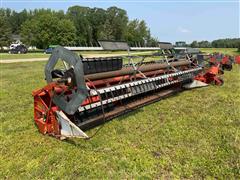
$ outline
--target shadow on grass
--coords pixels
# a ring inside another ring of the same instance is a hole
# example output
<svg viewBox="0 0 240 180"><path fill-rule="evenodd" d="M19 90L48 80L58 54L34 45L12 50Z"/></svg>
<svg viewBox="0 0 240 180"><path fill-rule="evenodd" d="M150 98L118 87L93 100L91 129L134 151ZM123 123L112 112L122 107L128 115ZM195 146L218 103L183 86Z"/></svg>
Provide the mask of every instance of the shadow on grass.
<svg viewBox="0 0 240 180"><path fill-rule="evenodd" d="M179 91L173 92L173 93L163 97L159 97L159 98L151 102L149 102L145 104L130 110L126 111L114 118L101 123L98 125L85 131L88 135L91 132L92 136L90 139L71 138L69 138L62 140L64 142L73 146L74 146L82 148L88 148L88 144L89 145L91 146L89 142L91 142L93 138L96 138L100 131L102 131L105 125L111 121L120 121L128 119L126 120L130 121L132 119L128 117L135 116L143 111L143 107L152 104L156 103L162 100L175 98L180 95L183 91L188 91L193 89L180 89ZM34 123L36 128L38 128L36 124ZM196 89L200 89L198 88L193 88ZM92 133L91 131L92 129L93 131ZM127 108L127 105L126 106Z"/></svg>
<svg viewBox="0 0 240 180"><path fill-rule="evenodd" d="M88 131L89 133L91 129L94 130L94 129L97 131L93 132L93 136L89 139L83 139L79 141L80 140L76 138L72 139L70 139L68 138L63 141L71 145L83 148L88 148L84 145L90 144L88 143L91 142L93 138L96 138L98 134L107 123L110 123L110 121L120 121L128 119L128 121L130 120L129 116L134 116L143 111L143 109L142 109L144 106L156 103L167 98L169 99L174 98L178 96L184 91L182 89L181 91L175 92L172 94L165 96L167 97L162 97L159 99L152 102L148 102L148 103L141 106L137 107L132 110L127 111L120 115L112 119L98 125L86 131L85 131L88 135ZM82 143L85 142L87 143Z"/></svg>

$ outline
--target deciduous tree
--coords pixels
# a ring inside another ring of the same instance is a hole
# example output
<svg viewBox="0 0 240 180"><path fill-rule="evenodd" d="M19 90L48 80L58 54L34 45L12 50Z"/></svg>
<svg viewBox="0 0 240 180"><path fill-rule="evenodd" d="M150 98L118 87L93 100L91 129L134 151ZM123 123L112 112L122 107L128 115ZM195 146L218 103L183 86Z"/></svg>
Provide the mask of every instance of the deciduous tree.
<svg viewBox="0 0 240 180"><path fill-rule="evenodd" d="M4 17L5 16L0 16L0 48L2 49L3 46L9 46L9 45L11 41L11 31L9 23L8 23Z"/></svg>
<svg viewBox="0 0 240 180"><path fill-rule="evenodd" d="M74 25L70 20L64 19L60 19L56 17L49 14L44 14L42 15L36 16L33 18L27 21L22 25L22 29L21 34L24 42L29 45L35 45L39 48L47 48L50 44L63 45L63 46L70 45L74 45L76 36L76 30Z"/></svg>

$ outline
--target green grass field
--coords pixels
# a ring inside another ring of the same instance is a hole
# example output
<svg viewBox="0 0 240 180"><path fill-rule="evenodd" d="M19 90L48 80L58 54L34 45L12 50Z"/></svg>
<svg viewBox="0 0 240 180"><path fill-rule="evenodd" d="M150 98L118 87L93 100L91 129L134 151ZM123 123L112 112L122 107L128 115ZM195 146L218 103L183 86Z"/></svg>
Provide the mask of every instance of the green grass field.
<svg viewBox="0 0 240 180"><path fill-rule="evenodd" d="M49 56L49 54L39 53L35 53L19 54L12 54L4 53L0 53L0 60L13 59L22 59L37 58L48 58Z"/></svg>
<svg viewBox="0 0 240 180"><path fill-rule="evenodd" d="M201 51L210 53L219 52L230 55L239 55L239 51L238 53L237 48L200 48Z"/></svg>
<svg viewBox="0 0 240 180"><path fill-rule="evenodd" d="M51 55L38 52L39 53L32 53L30 52L26 54L16 54L0 53L0 60L15 59L21 59L38 58L47 58ZM237 53L238 55L237 48L201 48L199 49L204 52L208 52L211 53L220 51L226 54L237 55ZM125 51L77 51L78 54L82 54L83 56L91 54L91 55L98 54L124 54L127 52ZM132 53L135 53L135 56L138 52L142 53L141 51L132 51ZM146 51L147 55L149 52L151 55L152 51Z"/></svg>
<svg viewBox="0 0 240 180"><path fill-rule="evenodd" d="M51 55L49 54L45 54L40 52L34 53L30 52L26 54L16 54L0 53L0 60L17 59L22 59L39 58L47 58ZM127 51L77 51L76 53L80 54L84 56L98 54L127 54ZM144 52L140 51L134 51L130 52L133 53L135 55L139 53L140 54L142 54ZM154 51L147 51L145 52L146 54L150 54Z"/></svg>
<svg viewBox="0 0 240 180"><path fill-rule="evenodd" d="M0 174L0 179L104 179L171 179L175 178L198 179L206 178L211 179L240 179L240 68L235 65L231 72L225 72L224 77L225 83L222 87L212 86L186 91L156 103L144 107L138 110L115 119L105 125L93 139L89 140L73 139L66 141L60 141L52 137L41 135L35 126L33 119L33 99L31 95L32 90L42 87L46 84L43 73L45 62L0 64L1 80L0 88L1 128L0 135L1 139ZM86 132L91 136L99 127Z"/></svg>
<svg viewBox="0 0 240 180"><path fill-rule="evenodd" d="M210 53L219 52L226 54L232 55L236 56L234 55L239 55L239 51L238 53L237 48L200 48L201 51Z"/></svg>

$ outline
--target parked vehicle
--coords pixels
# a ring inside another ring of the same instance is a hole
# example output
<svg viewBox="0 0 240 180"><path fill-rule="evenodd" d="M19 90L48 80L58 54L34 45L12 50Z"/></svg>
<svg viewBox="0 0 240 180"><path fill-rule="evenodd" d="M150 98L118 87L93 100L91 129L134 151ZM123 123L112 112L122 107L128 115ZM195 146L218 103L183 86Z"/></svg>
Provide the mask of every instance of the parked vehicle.
<svg viewBox="0 0 240 180"><path fill-rule="evenodd" d="M57 45L48 45L50 46L46 49L45 49L44 53L47 54L52 54L53 51L56 46L57 48Z"/></svg>
<svg viewBox="0 0 240 180"><path fill-rule="evenodd" d="M9 53L12 54L26 54L28 51L27 47L25 45L21 44L22 45L19 45L15 47L14 47L11 49L10 49Z"/></svg>
<svg viewBox="0 0 240 180"><path fill-rule="evenodd" d="M18 46L22 44L19 43L12 43L9 47L10 50L17 47Z"/></svg>

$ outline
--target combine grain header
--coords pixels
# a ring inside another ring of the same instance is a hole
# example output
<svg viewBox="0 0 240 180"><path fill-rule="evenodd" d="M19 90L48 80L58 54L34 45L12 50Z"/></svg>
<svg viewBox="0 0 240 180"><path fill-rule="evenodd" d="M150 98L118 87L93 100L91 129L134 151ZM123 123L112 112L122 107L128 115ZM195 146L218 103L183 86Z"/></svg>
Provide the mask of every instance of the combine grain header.
<svg viewBox="0 0 240 180"><path fill-rule="evenodd" d="M48 134L58 138L75 137L88 138L88 136L84 131L135 109L182 91L187 88L201 87L218 80L218 69L215 69L213 73L209 71L204 72L204 68L199 65L198 61L189 56L177 59L173 57L155 61L145 62L145 56L139 63L134 63L133 58L129 56L129 64L123 64L123 57L93 58L83 58L72 52L59 46L55 48L45 67L45 74L47 85L40 89L33 91L34 101L34 119L39 131L43 134ZM57 68L58 61L63 61L65 70Z"/></svg>
<svg viewBox="0 0 240 180"><path fill-rule="evenodd" d="M231 71L232 69L232 65L234 62L234 57L226 55L219 53L214 53L210 55L210 60L209 62L210 66L214 65L216 65L214 66L219 65L222 70L224 70Z"/></svg>

